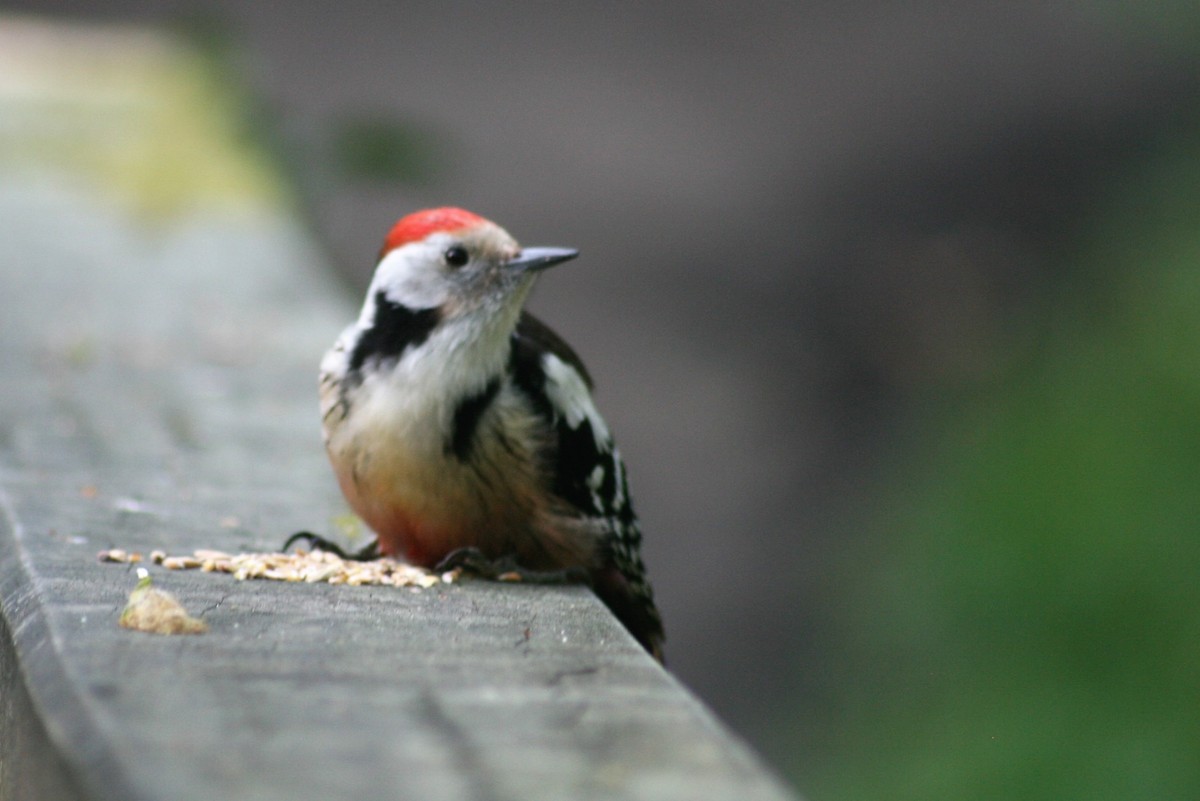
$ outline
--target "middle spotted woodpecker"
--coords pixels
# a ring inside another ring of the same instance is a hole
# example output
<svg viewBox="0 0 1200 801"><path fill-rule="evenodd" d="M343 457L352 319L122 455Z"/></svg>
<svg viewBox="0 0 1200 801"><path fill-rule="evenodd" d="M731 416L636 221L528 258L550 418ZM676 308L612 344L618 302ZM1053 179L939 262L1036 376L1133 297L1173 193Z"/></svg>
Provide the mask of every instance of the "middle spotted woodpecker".
<svg viewBox="0 0 1200 801"><path fill-rule="evenodd" d="M388 233L358 321L345 330L320 364L320 394L325 444L339 483L351 507L377 534L375 551L432 567L467 552L486 560L511 560L525 570L582 576L644 647L661 660L664 631L640 554L641 533L629 497L624 467L607 427L592 403L590 376L572 349L545 325L522 309L539 271L575 257L578 251L559 248L523 248L498 225L459 208L436 208L402 217Z"/></svg>

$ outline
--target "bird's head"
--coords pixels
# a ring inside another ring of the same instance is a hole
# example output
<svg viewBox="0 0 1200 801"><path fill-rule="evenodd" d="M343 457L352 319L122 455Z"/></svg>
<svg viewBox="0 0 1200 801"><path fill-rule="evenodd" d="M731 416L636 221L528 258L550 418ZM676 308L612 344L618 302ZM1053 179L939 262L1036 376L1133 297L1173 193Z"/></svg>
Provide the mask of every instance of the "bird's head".
<svg viewBox="0 0 1200 801"><path fill-rule="evenodd" d="M382 291L388 300L411 309L438 309L443 320L480 313L494 315L506 309L519 310L538 271L578 256L577 250L562 248L521 248L512 236L493 222L460 208L444 207L415 212L400 219L391 229L384 243L372 285L372 294Z"/></svg>

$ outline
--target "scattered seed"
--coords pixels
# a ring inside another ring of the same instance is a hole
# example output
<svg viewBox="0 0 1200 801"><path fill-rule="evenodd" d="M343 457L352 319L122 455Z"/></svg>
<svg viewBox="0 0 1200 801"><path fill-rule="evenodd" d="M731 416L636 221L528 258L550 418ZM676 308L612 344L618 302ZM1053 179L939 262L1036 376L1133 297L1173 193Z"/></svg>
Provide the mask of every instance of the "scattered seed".
<svg viewBox="0 0 1200 801"><path fill-rule="evenodd" d="M441 583L453 583L462 573L458 568L438 575L427 570L386 557L366 562L349 561L329 552L297 550L291 553L230 553L213 549L197 549L192 555L170 556L160 549L150 552L150 561L170 570L200 569L205 572L229 573L239 580L262 579L292 582L323 583L357 586L374 586L383 585L399 587L429 588ZM99 559L105 562L134 563L142 560L141 555L120 549L111 549L99 553Z"/></svg>
<svg viewBox="0 0 1200 801"><path fill-rule="evenodd" d="M203 561L212 560L230 559L230 555L222 551L207 549L197 549L194 553L195 558Z"/></svg>
<svg viewBox="0 0 1200 801"><path fill-rule="evenodd" d="M159 634L202 634L208 630L207 623L190 615L187 611L173 595L152 586L148 575L141 577L119 619L119 625L125 628Z"/></svg>
<svg viewBox="0 0 1200 801"><path fill-rule="evenodd" d="M98 553L98 559L103 562L135 564L141 562L143 558L141 554L136 552L128 552L122 549L109 549Z"/></svg>

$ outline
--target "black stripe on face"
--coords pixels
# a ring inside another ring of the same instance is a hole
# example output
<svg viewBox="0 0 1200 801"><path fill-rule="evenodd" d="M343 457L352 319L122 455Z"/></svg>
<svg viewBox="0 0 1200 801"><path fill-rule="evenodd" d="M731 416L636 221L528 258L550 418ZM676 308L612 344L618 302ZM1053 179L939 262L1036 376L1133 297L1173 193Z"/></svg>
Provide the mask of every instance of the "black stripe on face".
<svg viewBox="0 0 1200 801"><path fill-rule="evenodd" d="M479 392L460 401L454 413L451 434L446 444L446 452L453 455L461 462L466 462L471 453L477 430L483 415L497 395L500 388L500 378L495 378Z"/></svg>
<svg viewBox="0 0 1200 801"><path fill-rule="evenodd" d="M380 360L398 359L408 347L415 347L426 340L439 321L440 314L438 308L414 309L389 300L381 289L375 296L375 314L371 327L363 332L350 355L349 368L350 372L358 372L369 358L376 358Z"/></svg>

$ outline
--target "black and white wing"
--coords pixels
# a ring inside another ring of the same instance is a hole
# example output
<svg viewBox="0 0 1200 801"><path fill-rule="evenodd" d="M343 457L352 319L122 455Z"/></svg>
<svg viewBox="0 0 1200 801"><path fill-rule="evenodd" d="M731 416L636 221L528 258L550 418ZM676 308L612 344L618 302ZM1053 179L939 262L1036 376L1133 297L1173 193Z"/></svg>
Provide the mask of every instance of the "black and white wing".
<svg viewBox="0 0 1200 801"><path fill-rule="evenodd" d="M663 628L640 553L641 533L628 491L624 465L606 424L596 410L591 397L592 380L580 359L565 341L531 314L523 313L513 337L513 375L518 388L530 399L536 412L545 419L553 434L549 463L554 467L552 492L601 533L598 551L599 566L592 571L594 591L648 650L661 659Z"/></svg>

